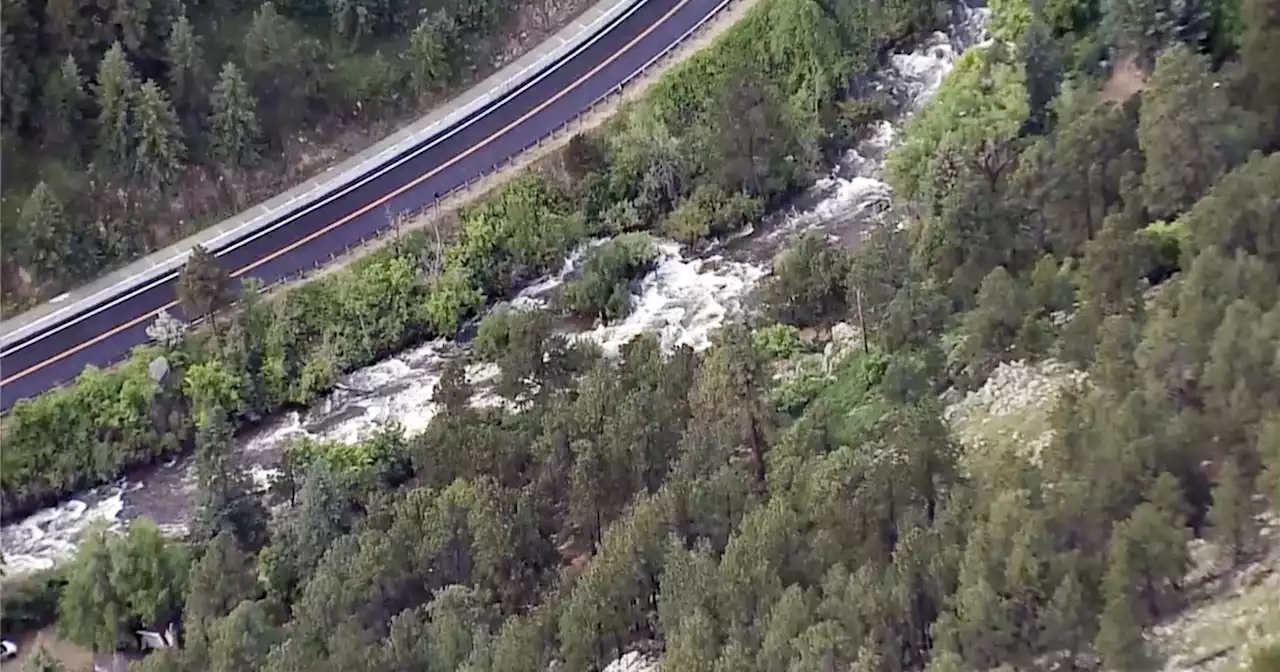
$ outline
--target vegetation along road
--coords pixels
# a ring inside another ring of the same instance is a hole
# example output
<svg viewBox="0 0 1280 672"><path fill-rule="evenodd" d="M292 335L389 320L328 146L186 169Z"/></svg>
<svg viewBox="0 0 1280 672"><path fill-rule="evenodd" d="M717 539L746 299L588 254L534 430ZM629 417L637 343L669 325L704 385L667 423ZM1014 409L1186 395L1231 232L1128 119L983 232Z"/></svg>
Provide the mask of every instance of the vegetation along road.
<svg viewBox="0 0 1280 672"><path fill-rule="evenodd" d="M645 0L602 29L601 33L511 93L460 121L455 127L402 153L339 191L289 213L272 224L215 251L219 263L239 279L254 277L268 284L306 270L392 225L386 213L415 211L431 204L436 198L464 186L521 152L586 110L640 72L725 4L722 0ZM16 400L29 397L74 378L87 365L106 365L122 359L132 347L147 340L145 329L162 309L182 313L176 302L178 271L147 280L6 345L0 355L0 409L7 411Z"/></svg>

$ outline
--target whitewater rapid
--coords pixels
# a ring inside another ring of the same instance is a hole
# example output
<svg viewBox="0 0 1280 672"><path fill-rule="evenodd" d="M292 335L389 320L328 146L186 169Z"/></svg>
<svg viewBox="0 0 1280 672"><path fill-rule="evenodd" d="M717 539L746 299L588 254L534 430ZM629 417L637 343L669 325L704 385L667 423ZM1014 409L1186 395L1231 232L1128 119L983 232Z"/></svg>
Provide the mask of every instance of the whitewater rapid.
<svg viewBox="0 0 1280 672"><path fill-rule="evenodd" d="M771 260L787 242L806 232L817 231L834 241L852 244L891 210L891 188L880 179L885 156L900 132L902 122L932 97L962 50L983 40L987 9L957 6L955 25L947 32L937 32L911 52L892 55L872 86L896 102L897 118L876 123L830 174L818 180L792 210L769 218L715 249L696 257L672 241L659 241L660 256L653 270L637 284L632 313L622 321L573 335L599 344L607 355L641 333L656 333L665 346L687 345L698 350L708 347L711 334L732 318L750 309L750 294L768 274ZM264 487L283 448L300 437L353 443L367 437L387 422L397 422L410 434L425 430L435 412L432 398L446 362L463 354L463 345L442 339L422 345L345 376L334 391L305 412L287 412L240 440L241 462ZM96 520L118 529L137 517L149 517L171 534L182 534L194 508L194 466L188 457L159 466L130 480L98 488L0 529L6 577L53 566L73 555L79 535ZM509 303L518 306L543 306L553 291L577 271L586 247L568 258L560 271L525 289ZM468 376L478 389L476 403L494 403L484 388L496 372L492 364L470 366Z"/></svg>

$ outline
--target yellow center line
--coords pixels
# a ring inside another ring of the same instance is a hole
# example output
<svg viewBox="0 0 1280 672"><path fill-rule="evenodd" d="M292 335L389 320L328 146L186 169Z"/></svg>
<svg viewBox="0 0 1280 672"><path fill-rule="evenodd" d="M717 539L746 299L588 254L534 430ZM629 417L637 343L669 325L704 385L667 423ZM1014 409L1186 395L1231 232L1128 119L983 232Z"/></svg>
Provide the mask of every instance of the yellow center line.
<svg viewBox="0 0 1280 672"><path fill-rule="evenodd" d="M654 23L617 51L566 87L533 109L473 146L426 173L356 211L334 222L231 273L231 277L237 277L320 237L384 204L415 187L465 158L478 151L548 107L578 87L588 79L615 61L654 31L691 0L681 0ZM46 359L12 376L0 380L0 387L9 384L154 317L179 304L175 300Z"/></svg>

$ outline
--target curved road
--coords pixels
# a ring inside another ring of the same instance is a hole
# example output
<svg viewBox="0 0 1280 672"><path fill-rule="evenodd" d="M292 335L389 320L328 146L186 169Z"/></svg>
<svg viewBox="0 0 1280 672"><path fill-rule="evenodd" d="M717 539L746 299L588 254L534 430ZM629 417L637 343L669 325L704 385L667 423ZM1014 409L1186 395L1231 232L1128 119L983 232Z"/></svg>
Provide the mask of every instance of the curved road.
<svg viewBox="0 0 1280 672"><path fill-rule="evenodd" d="M305 270L388 227L385 212L416 211L519 154L638 74L725 4L725 0L647 0L623 13L598 34L523 85L459 121L456 125L410 149L330 195L292 211L266 227L216 250L219 262L237 278L256 277L268 284ZM107 366L126 357L131 348L147 341L145 329L162 309L181 315L176 303L176 271L124 292L6 345L0 358L0 412L7 412L15 403L73 379L87 365Z"/></svg>

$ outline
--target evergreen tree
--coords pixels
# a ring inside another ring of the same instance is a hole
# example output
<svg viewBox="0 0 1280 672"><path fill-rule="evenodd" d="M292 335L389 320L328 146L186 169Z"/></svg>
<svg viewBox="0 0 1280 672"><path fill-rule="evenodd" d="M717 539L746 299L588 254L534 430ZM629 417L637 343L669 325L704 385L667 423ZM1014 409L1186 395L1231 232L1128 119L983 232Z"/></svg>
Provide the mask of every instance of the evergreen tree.
<svg viewBox="0 0 1280 672"><path fill-rule="evenodd" d="M179 276L178 297L190 321L199 318L208 318L214 331L215 337L219 339L215 317L216 313L229 305L234 298L234 284L227 271L220 265L215 257L201 246L196 246L192 251Z"/></svg>
<svg viewBox="0 0 1280 672"><path fill-rule="evenodd" d="M1019 49L1025 73L1029 115L1028 126L1030 131L1038 133L1048 129L1050 104L1057 95L1061 75L1059 61L1050 27L1046 22L1036 0L1033 4L1032 17L1023 35Z"/></svg>
<svg viewBox="0 0 1280 672"><path fill-rule="evenodd" d="M240 547L250 550L259 549L266 541L267 512L252 491L251 478L234 462L232 427L223 408L213 408L206 414L207 422L197 430L196 449L199 510L196 528L196 537L209 539L224 531L230 532Z"/></svg>
<svg viewBox="0 0 1280 672"><path fill-rule="evenodd" d="M78 237L74 224L67 215L63 205L51 187L44 182L40 182L31 193L22 208L18 224L18 240L24 240L29 249L24 255L30 259L35 270L45 274L55 274L60 269L65 270L68 262L77 258L79 250ZM7 242L11 249L18 247L10 238Z"/></svg>
<svg viewBox="0 0 1280 672"><path fill-rule="evenodd" d="M1239 464L1234 457L1228 457L1220 468L1217 485L1213 488L1213 503L1209 513L1209 520L1215 538L1229 554L1233 568L1245 561L1256 531L1256 523L1252 515L1251 492L1247 479L1242 476Z"/></svg>
<svg viewBox="0 0 1280 672"><path fill-rule="evenodd" d="M242 552L229 532L222 532L205 543L203 554L193 568L183 612L184 626L184 647L187 660L192 669L207 669L209 642L217 633L217 622L243 601L253 599L261 592L251 558Z"/></svg>
<svg viewBox="0 0 1280 672"><path fill-rule="evenodd" d="M1245 106L1263 123L1264 142L1268 142L1271 149L1280 148L1280 68L1275 67L1280 61L1280 0L1241 0L1240 12L1243 29L1239 44L1240 82Z"/></svg>
<svg viewBox="0 0 1280 672"><path fill-rule="evenodd" d="M94 92L99 110L97 121L97 140L101 155L107 169L119 175L128 175L134 166L134 125L131 114L138 91L138 83L132 66L129 62L120 43L116 41L104 56L98 70Z"/></svg>
<svg viewBox="0 0 1280 672"><path fill-rule="evenodd" d="M212 95L212 113L210 118L213 152L223 166L243 168L252 165L258 158L257 142L262 134L256 111L257 103L238 67L233 62L227 62L222 69Z"/></svg>
<svg viewBox="0 0 1280 672"><path fill-rule="evenodd" d="M191 135L198 131L201 115L203 88L203 55L200 41L186 15L182 14L177 17L169 29L169 34L166 46L167 81L169 93L185 133Z"/></svg>
<svg viewBox="0 0 1280 672"><path fill-rule="evenodd" d="M1152 214L1159 217L1180 213L1197 201L1233 163L1239 160L1241 121L1230 106L1224 90L1216 84L1205 59L1180 43L1161 53L1145 91L1139 121L1139 143L1147 161L1142 183L1145 201Z"/></svg>
<svg viewBox="0 0 1280 672"><path fill-rule="evenodd" d="M61 67L52 72L42 91L43 120L41 130L46 146L51 150L73 156L78 156L80 152L80 143L79 139L87 96L84 89L85 83L74 58L69 55L62 62Z"/></svg>
<svg viewBox="0 0 1280 672"><path fill-rule="evenodd" d="M135 113L137 128L137 140L134 176L153 191L160 192L177 178L185 149L180 126L168 96L153 80L147 80L138 92Z"/></svg>
<svg viewBox="0 0 1280 672"><path fill-rule="evenodd" d="M1076 669L1075 661L1076 655L1087 647L1091 640L1090 636L1092 616L1086 607L1083 587L1075 570L1068 571L1052 596L1042 617L1041 646L1047 654L1065 653L1068 671Z"/></svg>
<svg viewBox="0 0 1280 672"><path fill-rule="evenodd" d="M1142 634L1142 623L1137 613L1133 588L1138 579L1134 568L1131 563L1132 549L1127 525L1122 523L1116 526L1113 531L1107 559L1108 564L1103 582L1104 607L1093 646L1108 669L1134 672L1145 668L1148 662L1145 652Z"/></svg>

